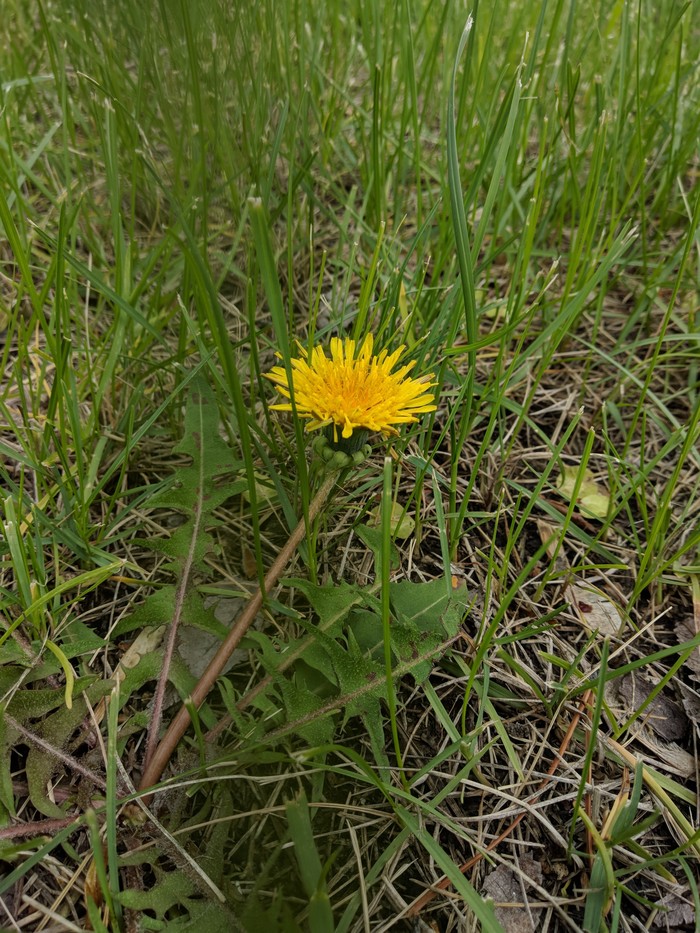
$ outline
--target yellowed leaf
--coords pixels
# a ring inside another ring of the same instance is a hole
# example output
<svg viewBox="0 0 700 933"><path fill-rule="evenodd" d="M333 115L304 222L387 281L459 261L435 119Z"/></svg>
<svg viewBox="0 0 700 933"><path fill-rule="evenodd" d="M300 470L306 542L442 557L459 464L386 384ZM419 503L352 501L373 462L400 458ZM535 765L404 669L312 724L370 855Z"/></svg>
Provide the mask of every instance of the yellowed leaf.
<svg viewBox="0 0 700 933"><path fill-rule="evenodd" d="M578 503L582 514L597 519L602 520L607 516L609 504L609 495L606 493L597 492L578 497Z"/></svg>
<svg viewBox="0 0 700 933"><path fill-rule="evenodd" d="M86 898L91 898L94 903L98 908L102 906L103 902L103 892L99 880L96 867L95 859L91 858L85 875L84 886L84 894ZM106 852L103 854L106 856Z"/></svg>
<svg viewBox="0 0 700 933"><path fill-rule="evenodd" d="M272 502L277 498L277 493L271 478L264 473L256 471L254 474L254 480L256 499L259 505ZM242 494L245 501L250 503L250 496L247 488Z"/></svg>
<svg viewBox="0 0 700 933"><path fill-rule="evenodd" d="M397 503L392 503L390 525L392 536L403 540L409 537L413 532L415 528L415 520L411 513L404 513L404 507ZM372 511L373 523L376 527L381 524L381 508L377 507Z"/></svg>
<svg viewBox="0 0 700 933"><path fill-rule="evenodd" d="M591 471L586 469L579 489L576 503L581 513L596 519L604 519L608 511L610 498L608 493L596 482ZM564 466L558 482L558 492L570 502L575 490L580 468L575 466L571 467Z"/></svg>

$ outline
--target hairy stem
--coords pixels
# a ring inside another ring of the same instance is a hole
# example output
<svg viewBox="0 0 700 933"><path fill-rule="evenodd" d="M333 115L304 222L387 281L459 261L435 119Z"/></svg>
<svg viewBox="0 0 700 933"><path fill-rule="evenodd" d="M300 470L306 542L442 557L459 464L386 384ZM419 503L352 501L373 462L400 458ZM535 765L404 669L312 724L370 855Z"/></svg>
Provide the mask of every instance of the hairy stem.
<svg viewBox="0 0 700 933"><path fill-rule="evenodd" d="M306 532L306 523L303 519L296 526L266 575L263 588L258 588L235 622L228 635L209 664L192 692L190 699L195 708L199 708L223 670L228 660L253 622L263 603L264 595L275 585ZM175 749L190 723L190 715L187 707L183 704L147 763L139 785L140 790L148 789L157 782ZM331 473L326 478L309 506L308 519L309 524L314 520L325 503L336 481L336 473Z"/></svg>

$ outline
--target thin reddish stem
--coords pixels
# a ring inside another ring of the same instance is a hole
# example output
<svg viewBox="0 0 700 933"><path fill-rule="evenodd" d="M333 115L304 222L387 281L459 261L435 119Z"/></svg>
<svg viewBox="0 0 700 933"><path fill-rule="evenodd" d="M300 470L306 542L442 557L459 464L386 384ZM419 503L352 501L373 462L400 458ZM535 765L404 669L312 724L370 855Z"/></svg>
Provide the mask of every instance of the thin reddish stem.
<svg viewBox="0 0 700 933"><path fill-rule="evenodd" d="M190 702L196 709L200 707L225 667L227 662L254 620L263 604L265 594L273 588L306 533L306 523L303 519L298 523L265 576L263 589L258 588L243 610L190 695ZM177 745L184 734L191 720L188 708L183 704L147 763L139 785L139 790L145 790L153 786L160 778ZM336 481L336 473L330 473L309 505L308 523L314 520L325 503Z"/></svg>
<svg viewBox="0 0 700 933"><path fill-rule="evenodd" d="M583 713L591 703L592 691L588 690L583 696L569 726L556 755L548 769L547 776L540 784L535 794L530 797L528 803L534 802L541 791L547 786L549 779L556 771L572 739L573 735ZM507 828L482 851L474 855L460 866L460 872L464 874L470 870L483 858L485 854L494 849L511 834L524 818L527 813L524 809ZM440 881L414 900L405 913L406 917L415 917L441 892L450 887L451 883L449 878L445 876Z"/></svg>

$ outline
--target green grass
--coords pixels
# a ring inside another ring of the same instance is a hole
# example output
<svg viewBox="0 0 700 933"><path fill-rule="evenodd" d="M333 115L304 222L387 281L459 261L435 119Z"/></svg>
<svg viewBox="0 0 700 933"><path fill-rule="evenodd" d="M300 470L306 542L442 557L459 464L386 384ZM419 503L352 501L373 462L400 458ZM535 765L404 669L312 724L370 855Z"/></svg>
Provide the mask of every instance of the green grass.
<svg viewBox="0 0 700 933"><path fill-rule="evenodd" d="M699 223L700 29L697 7L676 0L475 4L469 22L461 4L419 0L381 4L328 2L53 4L8 0L11 34L0 40L0 476L3 489L0 548L0 856L5 862L0 927L127 930L135 914L141 929L407 930L418 898L446 875L452 886L421 906L421 919L439 928L621 930L699 914L696 745L700 585ZM302 346L369 332L378 348L399 346L439 383L438 409L389 443L373 436L371 457L340 480L318 518L311 503L324 478L301 420L277 412L267 370ZM220 645L246 599L304 516L309 525L282 582L267 591L263 612L178 743L157 794L138 792L154 696L169 638L178 640L162 723L167 727L200 678L205 644ZM532 908L495 909L485 895L501 878ZM576 500L590 471L606 507L594 517ZM607 622L575 594L580 583L597 588ZM564 467L576 469L573 498L556 488ZM405 538L393 504L416 523Z"/></svg>

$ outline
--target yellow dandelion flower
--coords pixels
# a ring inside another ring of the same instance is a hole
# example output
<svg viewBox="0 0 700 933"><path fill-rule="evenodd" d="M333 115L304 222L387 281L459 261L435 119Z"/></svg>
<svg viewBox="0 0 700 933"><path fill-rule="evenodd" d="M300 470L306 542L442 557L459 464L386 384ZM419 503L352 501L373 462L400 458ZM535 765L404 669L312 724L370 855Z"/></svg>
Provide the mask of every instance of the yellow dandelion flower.
<svg viewBox="0 0 700 933"><path fill-rule="evenodd" d="M310 355L300 346L301 357L290 360L296 414L308 420L307 431L333 426L333 441L338 443L339 435L346 440L356 431L380 432L386 436L398 433L394 425L417 422L416 415L436 410L434 394L429 389L436 384L431 374L411 379L408 374L415 364L415 360L392 372L404 350L403 345L391 354L385 349L373 356L373 338L370 333L364 340L356 354L356 341L349 339L331 338L329 359L321 347L314 347ZM266 376L275 384L279 393L287 399L292 397L286 368L276 365ZM291 401L271 406L277 410L292 411Z"/></svg>

